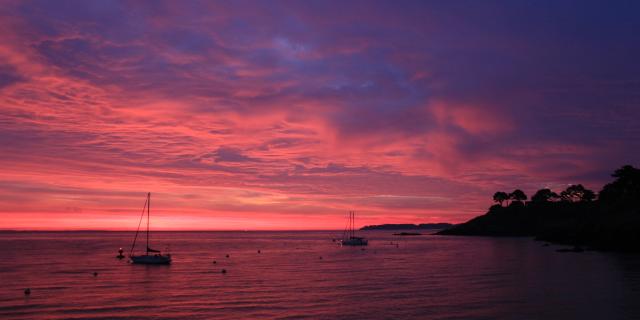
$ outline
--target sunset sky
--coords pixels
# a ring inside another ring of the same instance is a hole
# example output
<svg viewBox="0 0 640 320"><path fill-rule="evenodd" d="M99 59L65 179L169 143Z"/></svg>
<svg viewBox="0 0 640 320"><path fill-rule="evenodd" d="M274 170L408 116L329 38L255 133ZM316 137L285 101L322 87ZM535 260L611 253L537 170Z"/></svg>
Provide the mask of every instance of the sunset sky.
<svg viewBox="0 0 640 320"><path fill-rule="evenodd" d="M558 191L575 182L598 191L615 167L640 163L640 2L538 1L231 1L224 3L185 1L2 1L0 7L0 229L135 229L147 192L152 192L152 227L159 229L342 229L349 209L357 212L357 225L387 223L461 222L485 211L495 191L522 188L529 196L544 186Z"/></svg>

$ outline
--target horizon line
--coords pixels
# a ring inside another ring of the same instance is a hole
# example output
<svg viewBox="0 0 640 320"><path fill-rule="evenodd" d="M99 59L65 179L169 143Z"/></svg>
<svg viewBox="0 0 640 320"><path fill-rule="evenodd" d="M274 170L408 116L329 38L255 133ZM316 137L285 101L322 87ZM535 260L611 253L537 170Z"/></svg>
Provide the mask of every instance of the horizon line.
<svg viewBox="0 0 640 320"><path fill-rule="evenodd" d="M165 229L161 230L154 230L153 233L158 232L285 232L302 231L306 232L311 231L333 231L340 232L344 229L201 229L203 230L195 229ZM99 229L4 229L0 228L0 233L5 232L82 232L136 232L136 230ZM360 231L364 231L395 230L393 229L363 229L368 226L364 226L356 229ZM403 230L402 228L397 230Z"/></svg>
<svg viewBox="0 0 640 320"><path fill-rule="evenodd" d="M161 230L155 230L151 232L223 232L262 232L266 231L269 232L292 231L342 231L342 229L216 229L204 229L200 230L196 229L165 229ZM0 232L134 232L137 230L123 230L101 229L0 229Z"/></svg>

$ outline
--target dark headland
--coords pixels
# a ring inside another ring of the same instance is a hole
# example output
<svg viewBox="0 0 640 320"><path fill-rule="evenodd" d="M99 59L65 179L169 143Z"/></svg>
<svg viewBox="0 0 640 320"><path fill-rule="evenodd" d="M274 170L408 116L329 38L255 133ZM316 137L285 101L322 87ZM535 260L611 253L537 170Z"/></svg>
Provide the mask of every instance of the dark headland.
<svg viewBox="0 0 640 320"><path fill-rule="evenodd" d="M540 189L528 202L525 193L518 189L509 194L497 191L492 198L499 204L492 205L486 214L474 218L466 222L438 232L439 235L518 236L530 236L542 241L586 247L602 250L640 252L640 169L627 165L615 171L612 175L614 181L605 185L598 194L579 185L572 185L559 194L547 189Z"/></svg>
<svg viewBox="0 0 640 320"><path fill-rule="evenodd" d="M427 223L425 224L392 224L372 225L363 227L359 230L439 230L451 228L454 224L446 223Z"/></svg>

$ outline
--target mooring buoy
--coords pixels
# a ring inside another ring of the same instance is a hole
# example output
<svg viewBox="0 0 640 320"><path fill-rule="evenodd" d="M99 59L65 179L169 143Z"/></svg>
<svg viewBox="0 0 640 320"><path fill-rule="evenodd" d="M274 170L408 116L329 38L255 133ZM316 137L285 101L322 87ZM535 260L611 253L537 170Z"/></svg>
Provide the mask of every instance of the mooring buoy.
<svg viewBox="0 0 640 320"><path fill-rule="evenodd" d="M26 288L24 291L25 296L26 295L30 295L31 294L31 290L30 288Z"/></svg>
<svg viewBox="0 0 640 320"><path fill-rule="evenodd" d="M124 252L122 248L119 248L118 253L118 255L116 256L118 259L122 259L126 256L123 255L123 251Z"/></svg>

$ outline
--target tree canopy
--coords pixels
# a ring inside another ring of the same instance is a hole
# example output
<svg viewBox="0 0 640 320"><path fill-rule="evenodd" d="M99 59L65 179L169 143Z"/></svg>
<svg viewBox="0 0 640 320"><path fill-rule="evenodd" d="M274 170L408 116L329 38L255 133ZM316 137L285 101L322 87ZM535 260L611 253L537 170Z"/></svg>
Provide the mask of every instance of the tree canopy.
<svg viewBox="0 0 640 320"><path fill-rule="evenodd" d="M531 198L531 202L536 203L555 202L559 200L565 203L593 202L597 199L596 204L612 205L616 208L620 209L629 208L640 206L640 170L630 165L626 165L614 171L612 177L616 178L613 182L606 184L598 194L591 190L586 188L581 184L574 184L569 186L559 194L548 188L544 188L537 191ZM513 204L526 204L527 196L522 190L517 189L510 193L499 191L494 193L493 200L502 206L506 200L509 207L509 201Z"/></svg>
<svg viewBox="0 0 640 320"><path fill-rule="evenodd" d="M505 192L499 191L493 195L493 200L498 203L502 206L503 202L509 199L509 195Z"/></svg>
<svg viewBox="0 0 640 320"><path fill-rule="evenodd" d="M557 200L560 196L556 193L547 188L545 188L537 191L531 198L532 202L536 202L537 203L553 201Z"/></svg>
<svg viewBox="0 0 640 320"><path fill-rule="evenodd" d="M599 194L599 199L606 204L613 204L625 206L631 206L640 203L640 170L630 165L626 165L621 168L616 170L612 175L616 179L612 182L605 185Z"/></svg>
<svg viewBox="0 0 640 320"><path fill-rule="evenodd" d="M509 198L514 201L520 202L528 200L526 195L522 190L518 189L516 189L516 190L509 194Z"/></svg>
<svg viewBox="0 0 640 320"><path fill-rule="evenodd" d="M571 185L565 190L561 192L560 196L563 201L576 202L588 202L592 201L596 198L596 194L591 190L584 188L584 186L580 184L575 185Z"/></svg>

